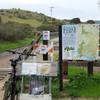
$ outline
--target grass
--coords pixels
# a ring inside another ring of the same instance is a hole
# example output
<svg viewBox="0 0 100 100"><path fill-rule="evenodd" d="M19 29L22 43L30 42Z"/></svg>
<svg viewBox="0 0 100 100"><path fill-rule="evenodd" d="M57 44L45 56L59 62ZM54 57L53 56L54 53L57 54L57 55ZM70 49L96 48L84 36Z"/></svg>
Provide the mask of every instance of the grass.
<svg viewBox="0 0 100 100"><path fill-rule="evenodd" d="M95 72L94 76L92 76L88 77L86 73L86 68L83 69L79 67L75 66L69 66L69 82L64 82L64 87L63 91L60 92L59 89L59 82L58 77L53 78L52 81L52 94L53 98L57 98L55 99L61 98L65 98L69 97L73 98L76 97L89 98L93 98L95 99L100 97L100 74L96 73ZM27 83L28 79L26 80L25 80L26 82L24 83Z"/></svg>
<svg viewBox="0 0 100 100"><path fill-rule="evenodd" d="M58 59L58 52L56 50L54 53L54 61L57 61Z"/></svg>
<svg viewBox="0 0 100 100"><path fill-rule="evenodd" d="M88 86L83 89L80 90L78 95L82 97L95 97L93 98L97 97L96 98L99 97L100 97L100 84L96 83L90 83Z"/></svg>
<svg viewBox="0 0 100 100"><path fill-rule="evenodd" d="M56 98L72 97L76 97L91 98L89 97L93 98L97 98L100 97L100 74L96 73L94 73L94 76L92 76L88 77L86 73L87 73L86 70L86 68L83 68L85 69L75 66L69 66L69 82L65 83L64 81L64 90L61 92L59 92L58 87L58 81L55 82L54 80L52 88L53 97Z"/></svg>
<svg viewBox="0 0 100 100"><path fill-rule="evenodd" d="M30 44L33 38L34 37L29 37L31 38L26 38L22 40L18 40L17 42L12 42L4 41L0 41L0 52L3 52L8 49L13 49L17 48L28 45ZM10 17L2 15L1 14L2 20L4 23L5 23L9 21L16 22L24 24L28 24L32 26L37 27L41 25L42 23L34 19L23 19L15 17L8 18Z"/></svg>
<svg viewBox="0 0 100 100"><path fill-rule="evenodd" d="M25 39L17 41L18 42L11 42L3 41L1 42L0 40L0 52L3 52L9 49L15 49L21 47L26 46L30 44L33 38L25 38Z"/></svg>
<svg viewBox="0 0 100 100"><path fill-rule="evenodd" d="M5 22L11 21L12 22L17 22L23 24L29 24L31 26L37 27L41 25L42 23L34 19L23 19L15 17L8 18L10 17L6 16L3 16L2 14L2 21Z"/></svg>
<svg viewBox="0 0 100 100"><path fill-rule="evenodd" d="M68 74L69 78L71 76L73 76L82 72L87 72L87 71L86 67L78 66L70 66L69 64L68 70Z"/></svg>

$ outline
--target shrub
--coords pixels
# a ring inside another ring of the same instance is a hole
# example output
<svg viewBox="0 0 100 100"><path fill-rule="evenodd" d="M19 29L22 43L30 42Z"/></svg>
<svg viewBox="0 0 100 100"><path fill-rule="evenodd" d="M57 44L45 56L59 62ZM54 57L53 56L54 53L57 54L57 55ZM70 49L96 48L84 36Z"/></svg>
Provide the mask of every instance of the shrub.
<svg viewBox="0 0 100 100"><path fill-rule="evenodd" d="M70 81L69 82L67 85L67 90L70 96L75 96L73 97L80 96L80 94L89 96L90 95L92 94L90 93L91 94L87 93L87 91L91 91L91 89L94 89L94 94L95 92L95 87L98 87L100 83L100 77L91 76L87 76L87 74L83 72L74 76L70 77ZM84 94L84 90L85 92L87 94ZM97 94L99 94L98 91Z"/></svg>
<svg viewBox="0 0 100 100"><path fill-rule="evenodd" d="M42 24L41 26L36 29L40 30L38 31L49 30L52 32L57 32L58 30L58 26L50 24Z"/></svg>
<svg viewBox="0 0 100 100"><path fill-rule="evenodd" d="M8 22L8 23L3 24L5 23L0 23L0 40L7 41L15 41L23 39L26 37L27 37L32 34L32 28L28 25L20 24L12 22Z"/></svg>

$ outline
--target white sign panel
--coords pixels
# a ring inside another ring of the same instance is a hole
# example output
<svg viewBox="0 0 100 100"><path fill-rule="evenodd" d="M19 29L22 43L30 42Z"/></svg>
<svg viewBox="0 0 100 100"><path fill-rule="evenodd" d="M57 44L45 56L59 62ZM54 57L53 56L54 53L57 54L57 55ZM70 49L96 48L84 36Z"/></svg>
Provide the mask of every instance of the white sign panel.
<svg viewBox="0 0 100 100"><path fill-rule="evenodd" d="M46 54L48 52L48 48L47 45L41 45L36 49L36 53L37 52L41 54Z"/></svg>
<svg viewBox="0 0 100 100"><path fill-rule="evenodd" d="M37 73L37 63L22 63L22 75L36 75Z"/></svg>
<svg viewBox="0 0 100 100"><path fill-rule="evenodd" d="M50 40L50 31L43 31L43 40Z"/></svg>
<svg viewBox="0 0 100 100"><path fill-rule="evenodd" d="M77 50L77 46L76 48L77 40L76 42L77 38L76 40L77 36L76 32L77 30L77 26L75 25L66 25L62 26L62 39L63 53L63 59L72 59L73 57L74 55L74 57L77 56L77 51L76 53Z"/></svg>
<svg viewBox="0 0 100 100"><path fill-rule="evenodd" d="M99 46L99 25L95 24L78 24L76 25L62 25L62 41L63 61L64 59L71 60L97 60L99 56L99 51L98 53L99 49L98 50Z"/></svg>

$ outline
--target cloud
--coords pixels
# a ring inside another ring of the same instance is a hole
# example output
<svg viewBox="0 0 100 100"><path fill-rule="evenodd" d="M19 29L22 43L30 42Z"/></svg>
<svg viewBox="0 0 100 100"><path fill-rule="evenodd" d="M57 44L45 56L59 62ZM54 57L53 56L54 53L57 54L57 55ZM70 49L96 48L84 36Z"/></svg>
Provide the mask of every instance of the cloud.
<svg viewBox="0 0 100 100"><path fill-rule="evenodd" d="M53 17L60 18L70 18L79 17L83 19L88 19L92 18L90 19L94 18L99 19L100 15L99 12L100 14L100 10L98 6L98 0L0 0L0 8L19 8L28 10L35 11L42 13L43 13L50 16L50 7L52 6L54 7L53 12Z"/></svg>
<svg viewBox="0 0 100 100"><path fill-rule="evenodd" d="M7 3L10 4L8 3L14 4L18 4L16 3L23 4L48 4L53 0L0 0L0 3Z"/></svg>

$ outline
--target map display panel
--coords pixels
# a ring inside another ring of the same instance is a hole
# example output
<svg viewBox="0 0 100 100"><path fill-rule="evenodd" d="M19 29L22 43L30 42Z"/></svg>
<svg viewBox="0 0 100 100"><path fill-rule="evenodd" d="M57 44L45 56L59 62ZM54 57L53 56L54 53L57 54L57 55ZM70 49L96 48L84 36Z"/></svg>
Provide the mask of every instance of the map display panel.
<svg viewBox="0 0 100 100"><path fill-rule="evenodd" d="M100 58L99 51L99 25L97 24L78 24L76 25L62 25L62 59L65 60L90 60L90 61L99 59Z"/></svg>

